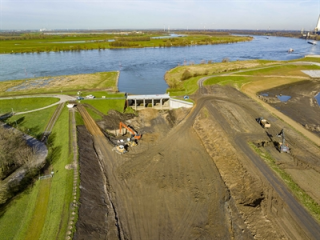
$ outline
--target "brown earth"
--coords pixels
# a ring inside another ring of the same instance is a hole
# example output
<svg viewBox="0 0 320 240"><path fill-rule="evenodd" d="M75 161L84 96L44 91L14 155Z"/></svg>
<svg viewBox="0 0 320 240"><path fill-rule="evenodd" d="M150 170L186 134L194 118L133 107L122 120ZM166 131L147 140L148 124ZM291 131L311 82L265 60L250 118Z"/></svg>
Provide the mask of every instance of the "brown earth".
<svg viewBox="0 0 320 240"><path fill-rule="evenodd" d="M76 239L313 239L320 236L319 227L298 203L279 179L251 149L246 142L269 143L271 139L254 119L263 116L273 124L269 134L275 136L285 125L287 141L292 151L292 155L280 154L272 144L264 144L266 149L282 166L293 169L311 169L317 173L320 172L320 150L288 125L275 117L260 105L234 88L214 86L206 89L206 95L197 96L196 106L190 111L185 109L158 112L152 109L139 112L139 117L127 119L118 116L113 122L121 120L132 126L144 136L137 147L129 149L128 153L120 155L112 151L113 147L100 132L96 124L83 112L87 129L91 132L92 138L82 129L78 131L80 155L81 187L79 215L77 226ZM107 122L99 122L100 127L112 126ZM85 150L80 149L85 145Z"/></svg>

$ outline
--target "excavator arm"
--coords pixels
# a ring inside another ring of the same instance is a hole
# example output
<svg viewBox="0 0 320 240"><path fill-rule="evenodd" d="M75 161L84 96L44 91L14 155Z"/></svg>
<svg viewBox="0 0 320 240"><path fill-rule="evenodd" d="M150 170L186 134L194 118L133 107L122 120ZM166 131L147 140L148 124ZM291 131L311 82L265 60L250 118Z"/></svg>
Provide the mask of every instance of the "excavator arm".
<svg viewBox="0 0 320 240"><path fill-rule="evenodd" d="M120 122L119 126L120 134L123 126L125 128L133 135L134 135L134 138L138 140L141 139L141 135L140 135L132 129L122 122Z"/></svg>

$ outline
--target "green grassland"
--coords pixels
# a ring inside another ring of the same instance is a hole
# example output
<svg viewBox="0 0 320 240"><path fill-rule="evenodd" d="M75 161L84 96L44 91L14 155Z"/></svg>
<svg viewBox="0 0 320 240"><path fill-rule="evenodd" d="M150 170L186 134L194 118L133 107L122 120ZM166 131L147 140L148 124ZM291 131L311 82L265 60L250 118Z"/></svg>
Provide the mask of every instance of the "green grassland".
<svg viewBox="0 0 320 240"><path fill-rule="evenodd" d="M118 99L120 100L114 99L103 99L99 100L84 100L80 101L83 103L87 103L91 105L102 113L107 114L109 110L113 109L119 111L119 112L123 112L124 108L125 99Z"/></svg>
<svg viewBox="0 0 320 240"><path fill-rule="evenodd" d="M35 208L37 196L38 195L40 182L36 181L34 185L20 194L15 197L9 204L0 214L0 239L5 240L18 240L25 238L21 235L25 235L28 227L28 224L31 220L33 215L33 211Z"/></svg>
<svg viewBox="0 0 320 240"><path fill-rule="evenodd" d="M39 139L42 135L50 119L54 112L57 107L57 105L52 107L39 111L28 113L21 115L15 115L6 120L7 123L30 135Z"/></svg>
<svg viewBox="0 0 320 240"><path fill-rule="evenodd" d="M126 35L112 34L75 34L51 35L33 34L11 37L0 37L0 53L31 53L69 51L77 51L98 49L101 50L113 48L132 48L155 47L162 47L185 46L214 44L233 43L243 41L249 41L253 38L244 36L220 35L216 36L204 34L202 35L196 34L174 38L162 38L156 39L151 37L158 37L162 34L150 33L130 34Z"/></svg>
<svg viewBox="0 0 320 240"><path fill-rule="evenodd" d="M52 98L40 97L42 98L34 97L29 97L31 98L26 98L6 99L0 99L0 114L3 113L11 112L13 108L14 113L15 112L23 112L32 110L44 107L55 103L59 101L59 99L57 98Z"/></svg>

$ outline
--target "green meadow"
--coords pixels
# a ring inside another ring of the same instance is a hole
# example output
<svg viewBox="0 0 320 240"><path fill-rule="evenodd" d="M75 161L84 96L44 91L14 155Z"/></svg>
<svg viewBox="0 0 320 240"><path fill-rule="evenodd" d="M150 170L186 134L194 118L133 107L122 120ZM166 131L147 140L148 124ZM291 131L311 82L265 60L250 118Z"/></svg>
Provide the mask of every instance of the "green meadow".
<svg viewBox="0 0 320 240"><path fill-rule="evenodd" d="M206 33L198 34L192 34L185 36L173 38L152 38L155 37L160 37L166 33L155 33L150 32L146 33L112 34L79 34L75 33L56 35L47 35L39 33L34 33L24 34L20 36L0 36L0 53L8 53L12 54L17 53L32 53L49 52L72 51L85 51L97 49L101 50L117 48L133 48L156 47L190 46L195 45L221 44L224 43L233 43L243 41L250 41L252 37L225 35L207 35Z"/></svg>

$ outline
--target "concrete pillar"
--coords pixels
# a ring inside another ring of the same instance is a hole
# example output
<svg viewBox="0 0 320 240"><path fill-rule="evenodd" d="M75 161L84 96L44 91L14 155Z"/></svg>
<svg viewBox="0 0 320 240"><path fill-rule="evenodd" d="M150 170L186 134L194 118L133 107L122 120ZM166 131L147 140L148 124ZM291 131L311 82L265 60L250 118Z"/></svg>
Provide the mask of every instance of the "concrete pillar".
<svg viewBox="0 0 320 240"><path fill-rule="evenodd" d="M154 105L154 99L152 99L152 109Z"/></svg>
<svg viewBox="0 0 320 240"><path fill-rule="evenodd" d="M143 104L145 108L145 99L143 99Z"/></svg>
<svg viewBox="0 0 320 240"><path fill-rule="evenodd" d="M162 97L160 100L161 110L162 108Z"/></svg>
<svg viewBox="0 0 320 240"><path fill-rule="evenodd" d="M134 102L135 100L135 110L137 110L137 102L135 98Z"/></svg>

